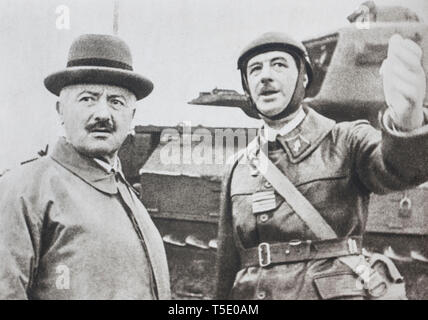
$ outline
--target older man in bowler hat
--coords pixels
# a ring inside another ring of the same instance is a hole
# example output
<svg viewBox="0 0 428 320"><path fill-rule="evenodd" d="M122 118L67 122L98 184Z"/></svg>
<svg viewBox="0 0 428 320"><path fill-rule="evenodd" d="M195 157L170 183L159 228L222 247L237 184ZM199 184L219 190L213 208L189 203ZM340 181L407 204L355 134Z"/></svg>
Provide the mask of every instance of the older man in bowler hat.
<svg viewBox="0 0 428 320"><path fill-rule="evenodd" d="M66 69L47 76L44 82L47 89L59 97L56 108L66 133L64 138L60 138L51 155L25 165L3 177L0 184L0 299L170 299L168 266L162 240L147 211L123 176L117 153L128 133L135 113L136 102L150 94L153 88L151 81L133 71L131 53L126 43L115 36L90 34L78 37L71 46Z"/></svg>

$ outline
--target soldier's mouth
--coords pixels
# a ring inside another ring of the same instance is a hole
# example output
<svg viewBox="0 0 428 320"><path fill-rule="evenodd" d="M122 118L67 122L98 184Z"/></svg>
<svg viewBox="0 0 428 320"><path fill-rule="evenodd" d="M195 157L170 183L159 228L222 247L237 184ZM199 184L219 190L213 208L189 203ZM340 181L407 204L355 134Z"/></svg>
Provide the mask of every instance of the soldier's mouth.
<svg viewBox="0 0 428 320"><path fill-rule="evenodd" d="M280 91L274 90L265 90L261 92L260 95L263 96L270 96L275 94L279 92Z"/></svg>

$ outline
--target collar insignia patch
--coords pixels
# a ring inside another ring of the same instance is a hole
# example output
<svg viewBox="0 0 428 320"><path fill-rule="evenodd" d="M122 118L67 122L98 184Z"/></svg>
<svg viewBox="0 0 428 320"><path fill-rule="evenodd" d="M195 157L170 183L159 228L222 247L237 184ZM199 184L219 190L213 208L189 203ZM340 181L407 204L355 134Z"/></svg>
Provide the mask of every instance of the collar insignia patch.
<svg viewBox="0 0 428 320"><path fill-rule="evenodd" d="M299 157L302 153L310 147L310 141L306 139L300 134L297 135L291 138L285 140L285 143L290 152L294 158L295 158Z"/></svg>

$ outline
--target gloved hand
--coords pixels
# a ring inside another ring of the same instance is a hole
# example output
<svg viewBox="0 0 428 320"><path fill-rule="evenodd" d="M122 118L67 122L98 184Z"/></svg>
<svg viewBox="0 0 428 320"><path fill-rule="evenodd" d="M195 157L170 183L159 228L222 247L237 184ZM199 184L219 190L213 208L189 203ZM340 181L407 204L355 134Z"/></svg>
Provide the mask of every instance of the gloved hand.
<svg viewBox="0 0 428 320"><path fill-rule="evenodd" d="M401 130L408 131L421 127L424 121L423 107L423 103L426 93L426 79L424 70L422 64L422 50L418 44L409 39L403 39L400 35L396 34L389 39L388 54L381 67L380 72L383 79L383 86L386 103L389 107L389 112L395 125Z"/></svg>

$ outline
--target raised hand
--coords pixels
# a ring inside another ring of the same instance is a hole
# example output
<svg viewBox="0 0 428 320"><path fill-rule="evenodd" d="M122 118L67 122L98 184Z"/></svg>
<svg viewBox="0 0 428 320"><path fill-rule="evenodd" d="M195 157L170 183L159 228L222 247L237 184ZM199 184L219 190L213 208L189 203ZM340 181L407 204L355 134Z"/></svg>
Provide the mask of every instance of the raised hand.
<svg viewBox="0 0 428 320"><path fill-rule="evenodd" d="M383 86L386 103L389 107L394 123L400 130L409 131L422 126L423 122L423 103L426 93L426 79L424 70L422 64L422 58L423 52L419 45L410 39L403 39L400 35L396 34L389 39L388 55L381 66L380 73L383 79Z"/></svg>

